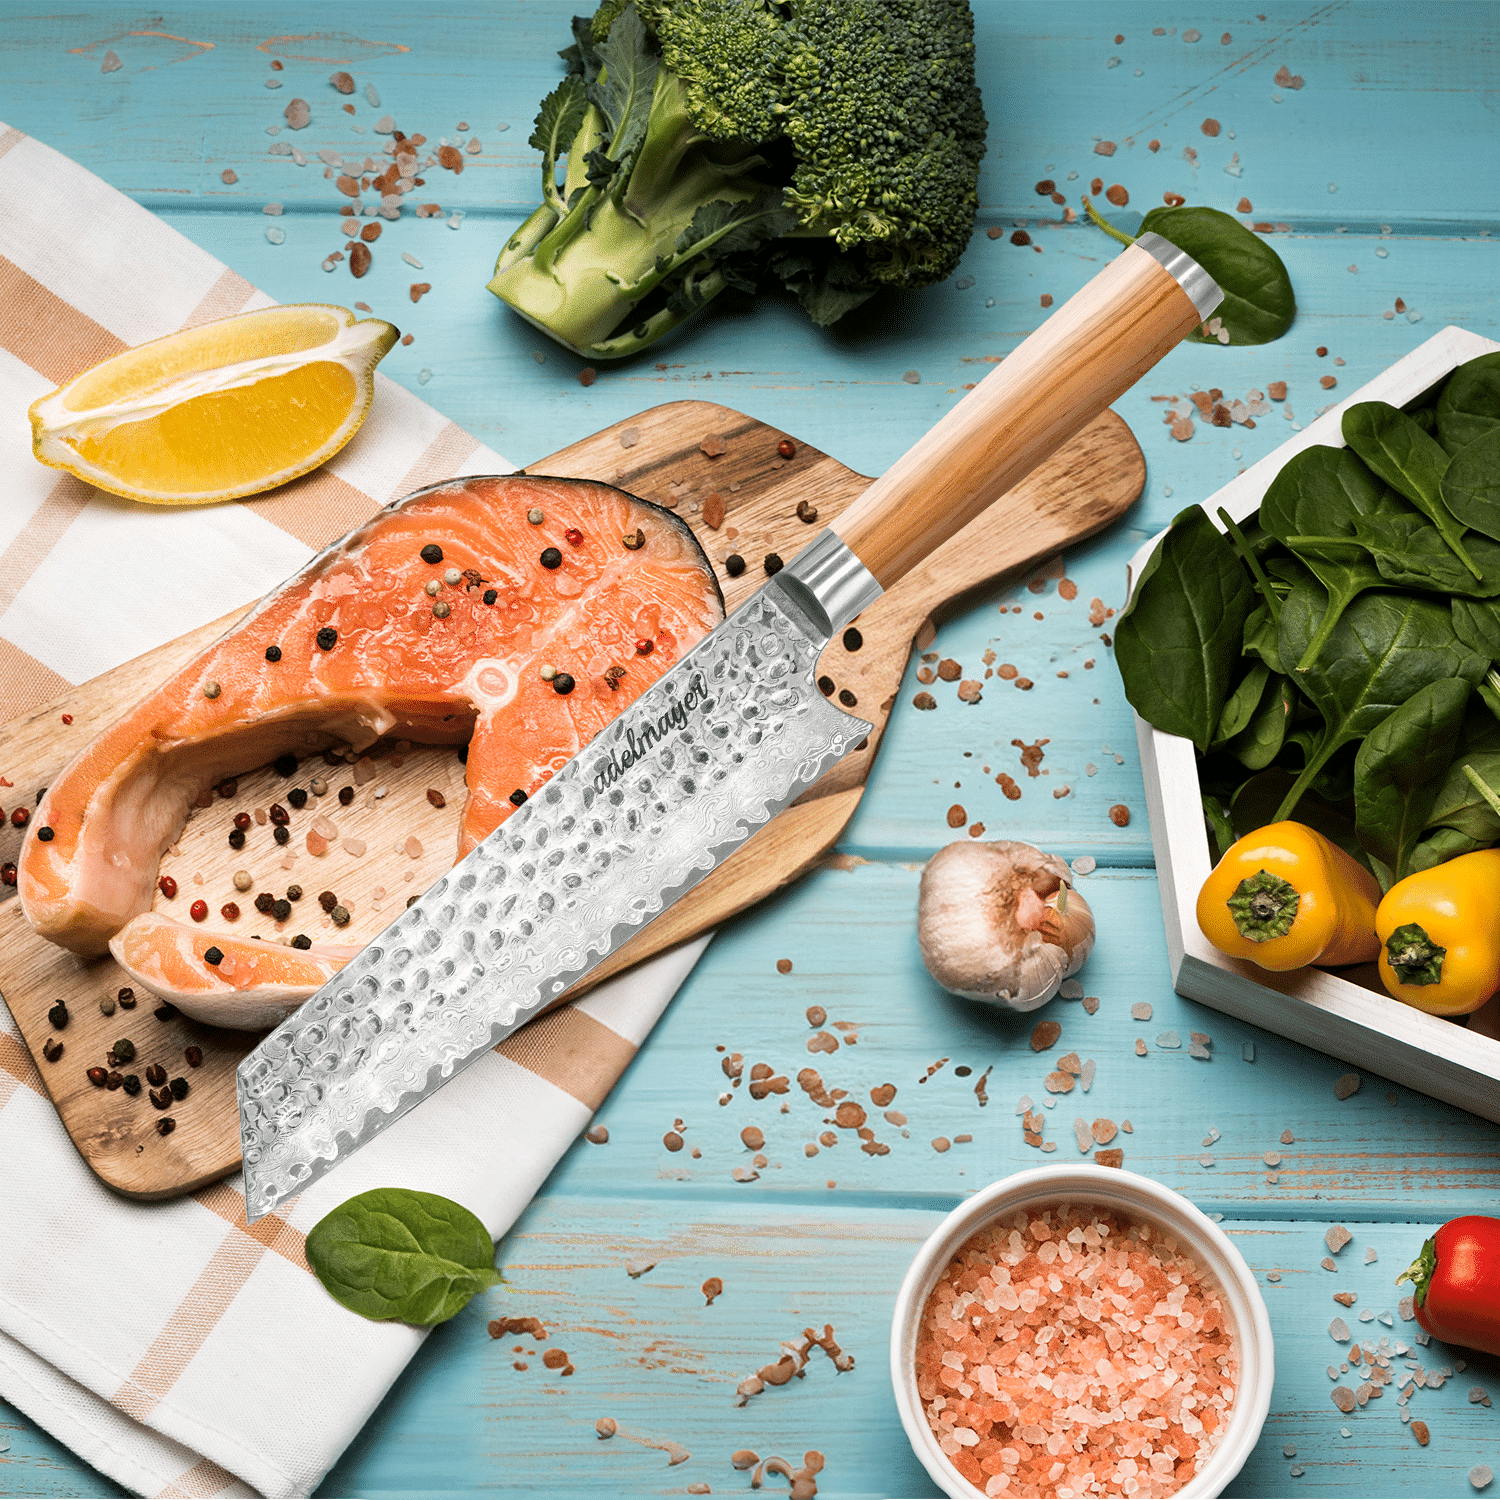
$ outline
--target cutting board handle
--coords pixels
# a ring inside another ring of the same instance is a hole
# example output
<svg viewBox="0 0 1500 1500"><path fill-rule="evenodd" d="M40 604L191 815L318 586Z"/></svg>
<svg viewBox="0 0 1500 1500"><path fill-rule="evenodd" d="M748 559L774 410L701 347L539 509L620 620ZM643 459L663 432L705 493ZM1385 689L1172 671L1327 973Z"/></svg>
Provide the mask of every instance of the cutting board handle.
<svg viewBox="0 0 1500 1500"><path fill-rule="evenodd" d="M1140 378L1218 306L1224 294L1201 267L1158 235L1146 234L1128 248L1046 320L836 520L833 528L884 588L889 587L1076 434ZM1005 525L1004 515L996 512L994 525Z"/></svg>

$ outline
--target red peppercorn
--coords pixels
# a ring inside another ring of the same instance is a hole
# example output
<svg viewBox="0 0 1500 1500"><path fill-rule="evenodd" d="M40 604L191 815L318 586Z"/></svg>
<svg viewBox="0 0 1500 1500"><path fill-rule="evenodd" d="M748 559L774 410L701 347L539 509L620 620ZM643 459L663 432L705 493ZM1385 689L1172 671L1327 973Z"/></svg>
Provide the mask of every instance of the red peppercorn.
<svg viewBox="0 0 1500 1500"><path fill-rule="evenodd" d="M284 826L288 824L290 819L287 809L278 803L273 803L267 811L272 825Z"/></svg>
<svg viewBox="0 0 1500 1500"><path fill-rule="evenodd" d="M580 529L574 528L568 528L564 534L567 541L572 545L576 547L581 546L584 540L584 536Z"/></svg>
<svg viewBox="0 0 1500 1500"><path fill-rule="evenodd" d="M234 921L238 919L240 915L240 909L236 903L232 902L227 902L221 909L220 916L227 921Z"/></svg>
<svg viewBox="0 0 1500 1500"><path fill-rule="evenodd" d="M206 901L199 899L193 902L190 908L190 915L194 921L200 922L206 919L208 915L208 907Z"/></svg>
<svg viewBox="0 0 1500 1500"><path fill-rule="evenodd" d="M649 655L654 649L654 641L646 638L636 640L635 647L637 654L644 655Z"/></svg>
<svg viewBox="0 0 1500 1500"><path fill-rule="evenodd" d="M168 875L162 875L157 882L161 894L168 899L174 898L178 891L178 885L174 878Z"/></svg>
<svg viewBox="0 0 1500 1500"><path fill-rule="evenodd" d="M10 819L11 823L18 828L26 826L30 818L30 811L24 807L17 807L11 814Z"/></svg>
<svg viewBox="0 0 1500 1500"><path fill-rule="evenodd" d="M0 883L9 886L15 886L17 881L17 868L15 863L7 860L0 868Z"/></svg>
<svg viewBox="0 0 1500 1500"><path fill-rule="evenodd" d="M796 456L796 446L791 440L784 438L777 444L777 451L780 456L785 459L790 459Z"/></svg>
<svg viewBox="0 0 1500 1500"><path fill-rule="evenodd" d="M105 1088L109 1074L105 1068L96 1066L88 1069L87 1074L88 1081L97 1088Z"/></svg>
<svg viewBox="0 0 1500 1500"><path fill-rule="evenodd" d="M61 722L66 725L71 725L74 721L73 715L65 713L61 715Z"/></svg>
<svg viewBox="0 0 1500 1500"><path fill-rule="evenodd" d="M242 831L248 830L253 822L250 814L242 811L236 814L233 820L235 827Z"/></svg>

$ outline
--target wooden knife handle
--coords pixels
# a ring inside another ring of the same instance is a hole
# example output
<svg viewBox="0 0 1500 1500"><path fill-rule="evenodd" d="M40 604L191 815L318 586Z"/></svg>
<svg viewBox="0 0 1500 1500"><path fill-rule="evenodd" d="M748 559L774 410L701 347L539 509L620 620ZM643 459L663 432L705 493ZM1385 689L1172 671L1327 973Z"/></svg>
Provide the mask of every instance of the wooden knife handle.
<svg viewBox="0 0 1500 1500"><path fill-rule="evenodd" d="M832 527L885 589L893 584L1094 419L1204 319L1222 298L1222 292L1191 259L1156 236L1142 236L1057 310L839 517ZM1004 512L996 511L992 524L1004 526Z"/></svg>

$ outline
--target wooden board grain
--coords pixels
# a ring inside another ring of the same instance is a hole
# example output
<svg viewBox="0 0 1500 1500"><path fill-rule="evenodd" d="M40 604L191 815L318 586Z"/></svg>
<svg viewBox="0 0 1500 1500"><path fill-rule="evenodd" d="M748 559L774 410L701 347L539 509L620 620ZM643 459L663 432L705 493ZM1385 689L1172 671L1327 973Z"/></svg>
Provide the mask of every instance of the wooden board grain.
<svg viewBox="0 0 1500 1500"><path fill-rule="evenodd" d="M195 898L209 903L209 927L231 927L238 935L351 942L370 938L452 863L464 770L453 750L385 742L351 765L332 755L305 762L290 781L266 767L246 769L232 796L198 808L161 866L179 885L175 898L157 898L158 908L181 919ZM795 878L828 851L860 799L915 639L967 595L1109 524L1129 507L1144 485L1144 458L1124 421L1107 413L867 610L854 633L830 645L819 666L843 701L875 726L866 742L694 890L575 988L570 995L707 930ZM159 1198L185 1193L236 1169L240 1157L232 1071L257 1038L158 1015L145 995L134 1011L102 1015L100 1004L126 980L111 959L84 961L36 937L14 900L0 908L0 985L71 1138L99 1177L130 1197ZM731 611L764 581L768 553L788 561L870 483L838 461L735 410L703 402L675 402L649 410L529 466L529 472L604 479L675 510L689 521L718 569ZM26 806L92 735L204 648L243 613L242 609L106 673L0 729L0 763ZM153 1061L189 1082L191 1093L162 1115L141 1095L92 1086L85 1076L122 1037L135 1043L139 1075ZM293 842L273 845L265 811L295 785L313 790L306 810L292 813ZM320 812L337 823L340 842L321 860L302 852L301 827ZM285 923L253 910L257 892L285 896L294 885L302 891ZM244 851L232 851L225 838L235 811L256 817ZM316 898L327 889L353 914L347 928L335 930ZM47 1011L60 998L70 1007L69 1025L55 1032ZM707 526L704 506L713 494L724 504L722 524ZM735 552L748 563L740 577L729 577L724 560ZM63 1042L64 1055L48 1063L42 1049L49 1038ZM182 1060L193 1043L205 1053L197 1070ZM241 912L227 925L221 909L232 900ZM245 892L232 883L240 869L252 877ZM351 805L337 803L344 786L354 788ZM164 1137L156 1125L169 1115L175 1127Z"/></svg>

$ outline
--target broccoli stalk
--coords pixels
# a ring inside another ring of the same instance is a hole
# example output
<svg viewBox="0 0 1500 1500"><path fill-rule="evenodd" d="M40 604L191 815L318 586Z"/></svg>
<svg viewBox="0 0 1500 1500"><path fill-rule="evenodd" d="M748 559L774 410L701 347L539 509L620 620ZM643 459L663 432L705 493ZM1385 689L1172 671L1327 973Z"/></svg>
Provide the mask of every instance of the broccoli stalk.
<svg viewBox="0 0 1500 1500"><path fill-rule="evenodd" d="M972 229L984 122L972 76L971 18L962 0L641 0L607 0L593 18L575 18L568 76L543 102L529 143L542 154L542 202L506 243L489 289L548 335L586 358L616 358L646 347L731 286L753 292L768 272L781 278L816 322L830 323L885 284L920 286L950 274ZM862 111L873 91L880 107Z"/></svg>

